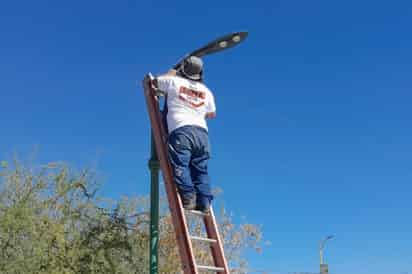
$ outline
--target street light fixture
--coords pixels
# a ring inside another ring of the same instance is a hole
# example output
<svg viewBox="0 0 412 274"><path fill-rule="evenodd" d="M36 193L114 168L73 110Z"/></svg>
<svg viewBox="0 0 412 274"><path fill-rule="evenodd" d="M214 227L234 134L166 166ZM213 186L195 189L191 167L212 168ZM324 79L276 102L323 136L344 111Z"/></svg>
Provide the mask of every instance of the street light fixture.
<svg viewBox="0 0 412 274"><path fill-rule="evenodd" d="M320 258L320 264L323 264L323 252L326 242L331 239L334 238L334 235L330 235L326 237L320 242L319 250Z"/></svg>
<svg viewBox="0 0 412 274"><path fill-rule="evenodd" d="M321 273L328 273L328 269L327 265L324 265L323 260L323 252L326 242L331 239L334 238L334 235L330 235L326 237L320 242L319 248L320 262Z"/></svg>

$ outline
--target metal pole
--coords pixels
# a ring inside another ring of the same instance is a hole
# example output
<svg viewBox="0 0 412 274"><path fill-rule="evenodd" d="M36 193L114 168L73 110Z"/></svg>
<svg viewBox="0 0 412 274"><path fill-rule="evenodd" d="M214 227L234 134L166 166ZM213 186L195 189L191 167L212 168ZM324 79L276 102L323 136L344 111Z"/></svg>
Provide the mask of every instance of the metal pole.
<svg viewBox="0 0 412 274"><path fill-rule="evenodd" d="M320 257L320 265L324 264L323 263L323 248L321 247L319 251Z"/></svg>
<svg viewBox="0 0 412 274"><path fill-rule="evenodd" d="M153 133L151 133L151 157L148 163L151 175L151 191L150 214L150 274L158 274L158 256L159 234L159 170L160 166L154 142Z"/></svg>
<svg viewBox="0 0 412 274"><path fill-rule="evenodd" d="M326 242L331 239L334 238L334 235L330 235L328 236L320 242L319 248L320 264L320 272L321 274L325 274L328 273L328 265L326 264L324 264L323 256L323 252Z"/></svg>

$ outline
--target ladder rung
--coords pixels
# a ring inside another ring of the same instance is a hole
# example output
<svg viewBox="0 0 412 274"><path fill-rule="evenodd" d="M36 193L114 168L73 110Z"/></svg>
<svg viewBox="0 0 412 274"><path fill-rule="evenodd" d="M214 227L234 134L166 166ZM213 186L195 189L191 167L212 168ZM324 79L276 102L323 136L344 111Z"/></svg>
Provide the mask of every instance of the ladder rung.
<svg viewBox="0 0 412 274"><path fill-rule="evenodd" d="M224 270L224 268L222 267L209 266L197 265L197 269L200 270L205 270L219 272L223 272Z"/></svg>
<svg viewBox="0 0 412 274"><path fill-rule="evenodd" d="M207 242L211 244L213 244L217 242L217 240L209 238L205 238L196 236L191 236L191 239L194 240L200 241Z"/></svg>
<svg viewBox="0 0 412 274"><path fill-rule="evenodd" d="M195 215L204 216L208 216L210 215L202 212L203 211L193 210L187 210L187 212L188 212Z"/></svg>

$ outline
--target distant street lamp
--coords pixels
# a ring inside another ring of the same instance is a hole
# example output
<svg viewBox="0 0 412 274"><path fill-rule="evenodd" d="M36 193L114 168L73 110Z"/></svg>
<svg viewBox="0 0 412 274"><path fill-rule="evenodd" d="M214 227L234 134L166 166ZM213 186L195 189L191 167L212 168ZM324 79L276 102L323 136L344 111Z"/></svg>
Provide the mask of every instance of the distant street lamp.
<svg viewBox="0 0 412 274"><path fill-rule="evenodd" d="M320 262L320 273L322 274L324 273L328 273L328 265L323 263L323 252L326 242L331 239L334 238L334 235L330 235L326 237L320 242L319 248Z"/></svg>

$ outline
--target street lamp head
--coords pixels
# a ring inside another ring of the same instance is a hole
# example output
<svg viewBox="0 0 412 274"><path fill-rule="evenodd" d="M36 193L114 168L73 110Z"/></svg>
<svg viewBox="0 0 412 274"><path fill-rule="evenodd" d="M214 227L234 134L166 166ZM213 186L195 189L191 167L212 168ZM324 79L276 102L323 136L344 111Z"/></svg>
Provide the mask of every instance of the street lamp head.
<svg viewBox="0 0 412 274"><path fill-rule="evenodd" d="M334 235L330 235L326 236L322 241L321 239L320 245L320 249L323 249L327 241L335 237Z"/></svg>
<svg viewBox="0 0 412 274"><path fill-rule="evenodd" d="M320 264L322 268L323 262L323 250L327 241L335 237L333 236L335 235L329 235L323 239L320 243L319 250L320 260Z"/></svg>

